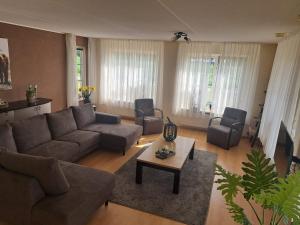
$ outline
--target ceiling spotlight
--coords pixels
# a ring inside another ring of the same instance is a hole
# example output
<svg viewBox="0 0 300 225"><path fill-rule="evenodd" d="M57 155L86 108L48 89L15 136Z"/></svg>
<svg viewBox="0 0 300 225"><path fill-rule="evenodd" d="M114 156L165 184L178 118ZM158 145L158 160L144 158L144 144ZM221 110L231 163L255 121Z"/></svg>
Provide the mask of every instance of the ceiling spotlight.
<svg viewBox="0 0 300 225"><path fill-rule="evenodd" d="M182 38L188 43L192 40L188 37L187 33L183 32L176 32L175 31L174 36L172 39L174 41L176 41L180 39L181 38Z"/></svg>
<svg viewBox="0 0 300 225"><path fill-rule="evenodd" d="M281 32L277 32L279 33L275 33L275 37L280 38L284 37L286 34L287 33Z"/></svg>
<svg viewBox="0 0 300 225"><path fill-rule="evenodd" d="M188 43L192 40L186 36L185 38L184 36L184 40Z"/></svg>

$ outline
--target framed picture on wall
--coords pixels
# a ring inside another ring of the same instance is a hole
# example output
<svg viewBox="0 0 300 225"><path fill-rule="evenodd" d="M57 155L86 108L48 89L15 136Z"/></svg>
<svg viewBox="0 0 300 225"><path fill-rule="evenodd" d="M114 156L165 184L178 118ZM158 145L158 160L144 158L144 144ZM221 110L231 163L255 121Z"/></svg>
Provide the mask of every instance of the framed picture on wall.
<svg viewBox="0 0 300 225"><path fill-rule="evenodd" d="M0 90L5 90L12 89L11 80L10 63L9 56L8 39L0 38Z"/></svg>

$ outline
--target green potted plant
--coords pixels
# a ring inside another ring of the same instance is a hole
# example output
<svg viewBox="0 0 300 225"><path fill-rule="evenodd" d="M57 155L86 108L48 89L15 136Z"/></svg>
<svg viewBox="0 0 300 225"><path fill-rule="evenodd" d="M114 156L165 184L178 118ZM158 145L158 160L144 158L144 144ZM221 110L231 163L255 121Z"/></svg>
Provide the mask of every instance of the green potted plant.
<svg viewBox="0 0 300 225"><path fill-rule="evenodd" d="M220 190L225 199L227 207L235 222L244 225L252 225L256 224L263 225L272 225L287 224L300 225L300 172L290 175L285 178L279 178L275 170L275 165L271 163L271 159L267 158L263 152L258 150L253 150L247 157L249 161L243 163L242 169L245 175L241 176L227 171L219 165L216 166L216 175L221 177L215 181L219 185L218 190ZM243 209L235 200L238 194L242 194L244 199L253 211L255 213L257 221L250 221ZM270 219L266 218L265 213L268 209L272 214ZM253 204L255 201L261 208L260 214Z"/></svg>
<svg viewBox="0 0 300 225"><path fill-rule="evenodd" d="M34 86L30 84L30 86L29 84L26 90L26 98L28 103L31 104L35 102L36 101L37 89L37 85Z"/></svg>

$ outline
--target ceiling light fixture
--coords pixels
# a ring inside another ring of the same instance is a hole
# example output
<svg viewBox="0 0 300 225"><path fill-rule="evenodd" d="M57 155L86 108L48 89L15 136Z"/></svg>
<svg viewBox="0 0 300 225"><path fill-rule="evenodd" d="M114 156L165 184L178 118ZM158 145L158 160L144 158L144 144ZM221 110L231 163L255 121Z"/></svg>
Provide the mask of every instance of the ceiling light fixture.
<svg viewBox="0 0 300 225"><path fill-rule="evenodd" d="M286 34L282 32L277 32L279 33L275 33L275 37L280 38L284 37Z"/></svg>
<svg viewBox="0 0 300 225"><path fill-rule="evenodd" d="M192 42L191 41L191 39L189 38L187 33L183 32L175 32L174 35L175 36L171 39L174 41L176 41L180 39L181 38L182 38L188 43Z"/></svg>

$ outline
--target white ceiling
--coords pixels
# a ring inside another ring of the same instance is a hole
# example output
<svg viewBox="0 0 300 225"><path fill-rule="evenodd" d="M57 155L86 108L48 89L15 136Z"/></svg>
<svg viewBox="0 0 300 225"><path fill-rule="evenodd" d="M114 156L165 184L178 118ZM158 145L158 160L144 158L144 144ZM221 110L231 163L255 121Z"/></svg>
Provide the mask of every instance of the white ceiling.
<svg viewBox="0 0 300 225"><path fill-rule="evenodd" d="M85 36L108 38L119 38L165 40L170 40L172 35L176 31L183 31L188 32L192 40L211 41L233 41L256 42L276 42L280 39L275 38L274 32L293 32L300 29L300 21L297 21L297 17L300 13L300 0L0 0L0 21L15 24L63 33L72 33Z"/></svg>

